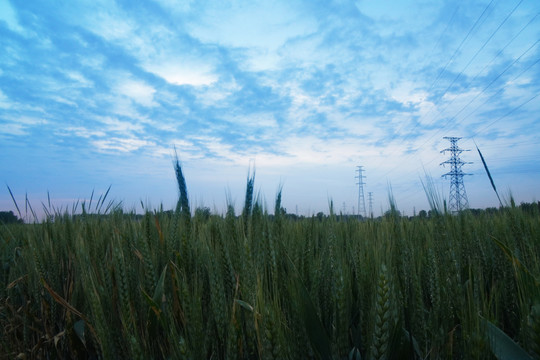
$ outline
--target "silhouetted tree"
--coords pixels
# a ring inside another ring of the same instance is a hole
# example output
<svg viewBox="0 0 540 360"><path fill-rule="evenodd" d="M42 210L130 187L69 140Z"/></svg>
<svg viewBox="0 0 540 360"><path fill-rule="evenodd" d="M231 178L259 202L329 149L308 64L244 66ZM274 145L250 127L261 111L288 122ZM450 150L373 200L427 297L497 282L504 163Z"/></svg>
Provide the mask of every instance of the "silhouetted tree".
<svg viewBox="0 0 540 360"><path fill-rule="evenodd" d="M0 223L6 223L4 224L13 223L23 223L23 220L18 218L12 211L6 212L8 211L0 211Z"/></svg>

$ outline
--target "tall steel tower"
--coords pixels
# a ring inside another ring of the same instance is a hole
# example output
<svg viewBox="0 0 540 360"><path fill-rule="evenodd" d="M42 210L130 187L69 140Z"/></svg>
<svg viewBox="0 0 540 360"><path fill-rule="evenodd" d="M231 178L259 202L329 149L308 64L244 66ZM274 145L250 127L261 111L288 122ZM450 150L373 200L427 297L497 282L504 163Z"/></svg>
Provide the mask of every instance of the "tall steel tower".
<svg viewBox="0 0 540 360"><path fill-rule="evenodd" d="M366 215L366 210L364 193L363 188L364 183L363 180L366 177L362 175L363 171L363 166L357 166L357 168L356 172L359 174L354 177L358 180L357 185L359 186L358 207L358 214L363 216L365 219Z"/></svg>
<svg viewBox="0 0 540 360"><path fill-rule="evenodd" d="M465 162L460 159L460 154L465 151L470 151L459 148L457 142L462 138L456 137L443 137L450 141L450 147L441 151L443 153L450 152L450 159L440 164L441 166L450 165L450 171L442 176L446 179L449 175L451 179L449 202L449 210L452 212L458 212L469 207L467 196L463 181L463 176L472 174L467 174L462 171L462 166L466 164L472 164L469 162Z"/></svg>

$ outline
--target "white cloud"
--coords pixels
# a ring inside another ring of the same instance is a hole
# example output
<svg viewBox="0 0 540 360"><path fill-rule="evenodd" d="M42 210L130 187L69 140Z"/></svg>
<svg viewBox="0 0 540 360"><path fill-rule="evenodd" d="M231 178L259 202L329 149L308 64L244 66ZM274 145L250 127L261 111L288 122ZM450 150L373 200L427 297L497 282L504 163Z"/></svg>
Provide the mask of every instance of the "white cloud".
<svg viewBox="0 0 540 360"><path fill-rule="evenodd" d="M50 123L46 120L42 118L35 117L29 116L13 116L9 118L14 122L25 125L29 126L36 125L42 125Z"/></svg>
<svg viewBox="0 0 540 360"><path fill-rule="evenodd" d="M24 29L20 26L17 15L15 11L12 6L8 0L2 0L0 3L0 21L5 22L9 29L13 31L24 35Z"/></svg>
<svg viewBox="0 0 540 360"><path fill-rule="evenodd" d="M271 130L272 128L277 129L277 122L274 115L270 112L263 112L259 113L253 113L245 115L241 114L228 115L223 117L224 120L237 125L250 127L251 128L256 128L260 129L263 128L267 131Z"/></svg>
<svg viewBox="0 0 540 360"><path fill-rule="evenodd" d="M92 141L92 144L96 147L98 151L104 152L114 150L121 152L132 152L137 150L143 147L151 146L155 145L155 144L146 140L135 138L122 138L114 137L112 138Z"/></svg>
<svg viewBox="0 0 540 360"><path fill-rule="evenodd" d="M349 136L358 138L359 137L373 139L378 139L384 136L384 131L376 124L380 123L381 118L372 116L371 117L365 116L346 116L348 117L335 118L331 120L332 125L346 132Z"/></svg>
<svg viewBox="0 0 540 360"><path fill-rule="evenodd" d="M188 25L191 34L204 42L217 43L228 46L245 48L258 47L275 50L281 46L289 39L299 36L310 34L317 30L316 22L301 13L287 2L245 1L238 4L224 3L216 4L217 6L207 8L201 19Z"/></svg>
<svg viewBox="0 0 540 360"><path fill-rule="evenodd" d="M171 134L176 133L180 127L180 123L171 119L159 118L156 120L149 118L141 118L139 123L147 125L153 129L158 130L165 131Z"/></svg>
<svg viewBox="0 0 540 360"><path fill-rule="evenodd" d="M395 100L401 103L406 106L414 105L418 105L424 101L428 95L427 91L418 90L418 86L411 82L407 81L403 81L392 87L389 91L390 96Z"/></svg>
<svg viewBox="0 0 540 360"><path fill-rule="evenodd" d="M181 161L188 160L202 159L203 155L200 147L195 146L193 142L187 140L174 138L170 140L165 143L161 142L159 144L155 144L149 148L149 152L156 157L169 157L172 159L176 149L176 153L177 153Z"/></svg>
<svg viewBox="0 0 540 360"><path fill-rule="evenodd" d="M8 135L12 135L16 136L27 135L27 129L33 126L40 125L44 125L49 123L47 120L40 118L29 116L9 115L2 118L6 121L0 126L0 133Z"/></svg>
<svg viewBox="0 0 540 360"><path fill-rule="evenodd" d="M393 1L390 6L387 2L367 1L356 1L356 7L362 13L373 19L378 25L377 32L383 36L392 35L403 33L413 30L418 31L424 28L436 17L439 6L434 3L427 1L422 2L420 6L411 6L411 2Z"/></svg>
<svg viewBox="0 0 540 360"><path fill-rule="evenodd" d="M277 51L289 41L293 39L315 33L318 29L317 21L288 2L242 1L232 4L227 2L216 4L203 10L202 16L198 17L196 21L188 22L187 27L189 34L205 43L218 44L224 46L242 49L245 61L244 66L253 71L277 69L282 57Z"/></svg>
<svg viewBox="0 0 540 360"><path fill-rule="evenodd" d="M355 138L343 139L324 139L313 136L301 136L294 134L284 134L275 140L275 148L279 149L280 153L275 153L270 149L259 146L254 146L242 151L235 150L233 145L216 136L199 136L191 138L196 144L200 144L200 151L206 162L224 161L230 165L244 166L254 159L258 167L264 168L270 171L279 171L284 168L298 166L329 165L336 166L342 164L353 164L359 156L361 149L362 156L372 156L378 154L376 148L360 147L358 142ZM192 158L196 153L198 148L195 144L195 150L192 146L187 152Z"/></svg>
<svg viewBox="0 0 540 360"><path fill-rule="evenodd" d="M79 59L80 63L83 65L93 69L99 70L103 68L105 62L105 58L104 56L99 54L96 54L90 57L88 56L80 56Z"/></svg>
<svg viewBox="0 0 540 360"><path fill-rule="evenodd" d="M79 106L75 102L67 99L63 97L56 95L50 95L52 96L48 96L48 98L59 103L61 103L65 104L75 107ZM74 94L69 94L72 95Z"/></svg>
<svg viewBox="0 0 540 360"><path fill-rule="evenodd" d="M75 71L66 71L66 76L70 79L78 84L79 86L84 87L91 87L93 86L93 82L89 80L83 75L79 72Z"/></svg>
<svg viewBox="0 0 540 360"><path fill-rule="evenodd" d="M26 127L21 124L13 123L9 123L5 124L0 125L0 134L9 135L20 136L25 135L27 134L26 129Z"/></svg>
<svg viewBox="0 0 540 360"><path fill-rule="evenodd" d="M223 101L238 91L241 90L241 86L233 79L230 81L221 81L218 83L213 84L213 86L202 86L197 88L195 93L199 102L200 103L206 106L216 106L220 107L224 105Z"/></svg>
<svg viewBox="0 0 540 360"><path fill-rule="evenodd" d="M152 107L157 105L154 101L154 95L156 91L153 87L140 80L124 79L117 83L115 87L115 91L123 95L128 97L137 103L147 107Z"/></svg>
<svg viewBox="0 0 540 360"><path fill-rule="evenodd" d="M216 157L227 160L232 162L236 162L240 161L243 157L232 149L234 147L230 144L227 144L223 142L221 138L214 136L194 136L190 138L195 142L203 146L200 147L201 155L205 155L204 154L205 149L211 157Z"/></svg>
<svg viewBox="0 0 540 360"><path fill-rule="evenodd" d="M97 120L105 125L105 131L109 131L123 133L135 132L139 132L143 131L143 127L137 123L133 123L126 121L122 121L116 118L109 117L95 116L96 120Z"/></svg>
<svg viewBox="0 0 540 360"><path fill-rule="evenodd" d="M122 40L129 38L137 27L138 26L127 17L123 16L117 8L110 3L108 8L97 6L85 15L86 24L87 29L109 41Z"/></svg>
<svg viewBox="0 0 540 360"><path fill-rule="evenodd" d="M189 11L192 7L192 4L196 1L192 0L156 0L159 4L165 8L166 10L171 11L174 13L184 13Z"/></svg>
<svg viewBox="0 0 540 360"><path fill-rule="evenodd" d="M145 19L141 21L116 6L109 4L98 4L91 3L84 9L84 15L78 25L82 26L89 31L125 49L128 53L136 58L143 69L157 76L174 85L191 85L196 86L209 85L217 81L212 62L201 58L201 54L188 54L193 48L186 48L177 32L151 19ZM147 97L149 88L140 88L128 91L130 95L134 95L137 99L141 100L141 92L145 93L144 106L150 106ZM103 60L99 58L81 60L84 64L96 68L102 67ZM167 7L175 5L170 1L163 1Z"/></svg>
<svg viewBox="0 0 540 360"><path fill-rule="evenodd" d="M104 137L107 135L104 131L98 130L92 130L85 127L80 126L78 127L68 127L64 129L60 129L59 133L60 135L69 136L75 136L84 138L99 137Z"/></svg>
<svg viewBox="0 0 540 360"><path fill-rule="evenodd" d="M175 85L190 85L197 86L210 85L217 81L217 77L213 72L213 68L209 64L205 64L204 61L200 62L192 61L185 61L180 57L175 59L174 55L164 59L151 59L144 62L142 66L145 70L154 74L162 78L169 83Z"/></svg>
<svg viewBox="0 0 540 360"><path fill-rule="evenodd" d="M8 97L0 90L0 108L6 109L10 109L12 107L12 103L10 102Z"/></svg>

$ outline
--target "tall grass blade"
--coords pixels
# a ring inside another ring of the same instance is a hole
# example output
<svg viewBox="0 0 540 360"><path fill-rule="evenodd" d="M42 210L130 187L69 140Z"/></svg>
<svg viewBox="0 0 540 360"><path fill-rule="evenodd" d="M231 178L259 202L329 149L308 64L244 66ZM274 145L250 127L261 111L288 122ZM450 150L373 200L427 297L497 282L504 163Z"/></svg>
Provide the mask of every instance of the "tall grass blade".
<svg viewBox="0 0 540 360"><path fill-rule="evenodd" d="M425 174L425 182L421 178L420 180L427 198L429 204L432 211L437 214L443 214L444 210L444 206L442 198L435 185L433 178L424 170Z"/></svg>
<svg viewBox="0 0 540 360"><path fill-rule="evenodd" d="M19 208L17 203L11 190L9 186L7 185L6 185L10 194L11 197L13 201L19 215L19 218L22 218L22 216Z"/></svg>
<svg viewBox="0 0 540 360"><path fill-rule="evenodd" d="M313 349L319 354L321 359L333 359L332 355L330 338L325 329L322 322L317 313L316 307L311 299L311 295L307 290L301 280L300 275L291 260L288 259L291 266L291 291L295 305L298 306L310 343Z"/></svg>
<svg viewBox="0 0 540 360"><path fill-rule="evenodd" d="M77 200L72 206L72 214L73 216L76 212L80 201L78 198Z"/></svg>
<svg viewBox="0 0 540 360"><path fill-rule="evenodd" d="M70 304L62 297L53 290L43 278L40 279L44 287L55 301L62 306L67 310L81 318L86 324L89 328L92 333L95 334L95 330L89 322L88 318Z"/></svg>
<svg viewBox="0 0 540 360"><path fill-rule="evenodd" d="M166 265L163 270L156 286L154 292L153 298L154 302L158 303L163 297L164 293L164 284L167 271L168 267L168 265Z"/></svg>
<svg viewBox="0 0 540 360"><path fill-rule="evenodd" d="M26 208L26 212L28 212L28 208L29 208L31 213L33 217L35 222L38 222L38 219L36 214L30 203L26 192L25 196Z"/></svg>
<svg viewBox="0 0 540 360"><path fill-rule="evenodd" d="M45 203L41 202L43 210L45 214L46 218L51 218L52 216L51 217L51 212L49 211L50 207L48 208Z"/></svg>
<svg viewBox="0 0 540 360"><path fill-rule="evenodd" d="M88 211L92 212L91 211L91 207L94 195L95 189L93 189L91 195L88 206Z"/></svg>
<svg viewBox="0 0 540 360"><path fill-rule="evenodd" d="M489 170L485 160L480 150L476 144L475 144L480 157L484 167L492 186L496 194L499 201L501 208L503 205L503 204L497 190L492 177Z"/></svg>
<svg viewBox="0 0 540 360"><path fill-rule="evenodd" d="M101 210L108 195L112 185L109 185L108 189L107 190L103 196L104 197L100 197L100 200L102 201L98 201L97 208L98 215L100 212L101 214ZM109 205L105 211L105 213L107 213L107 209L111 208L110 207L110 203Z"/></svg>
<svg viewBox="0 0 540 360"><path fill-rule="evenodd" d="M486 325L489 339L489 344L492 352L499 360L533 360L533 358L522 348L500 329L492 323L484 318L480 317L483 323Z"/></svg>

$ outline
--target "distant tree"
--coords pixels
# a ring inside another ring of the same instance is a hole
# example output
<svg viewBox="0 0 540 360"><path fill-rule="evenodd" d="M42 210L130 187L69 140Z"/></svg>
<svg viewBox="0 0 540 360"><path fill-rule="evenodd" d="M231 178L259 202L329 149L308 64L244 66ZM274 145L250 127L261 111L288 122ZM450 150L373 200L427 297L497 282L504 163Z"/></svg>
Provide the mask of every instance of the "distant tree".
<svg viewBox="0 0 540 360"><path fill-rule="evenodd" d="M322 221L324 217L324 213L322 212L318 212L316 216L320 222L321 221Z"/></svg>
<svg viewBox="0 0 540 360"><path fill-rule="evenodd" d="M166 217L172 218L174 215L174 211L172 210L165 210L167 211L163 211L163 215L168 216Z"/></svg>
<svg viewBox="0 0 540 360"><path fill-rule="evenodd" d="M287 213L286 212L285 217L291 220L296 221L303 217L297 215L292 213L291 214Z"/></svg>
<svg viewBox="0 0 540 360"><path fill-rule="evenodd" d="M210 208L206 207L200 207L195 210L195 217L198 217L204 220L205 221L209 219L211 214L211 212Z"/></svg>
<svg viewBox="0 0 540 360"><path fill-rule="evenodd" d="M394 207L390 207L392 208L390 209L384 213L384 216L387 218L400 218L401 216L401 212Z"/></svg>
<svg viewBox="0 0 540 360"><path fill-rule="evenodd" d="M426 211L425 210L421 210L418 215L420 218L424 219L428 217L428 215Z"/></svg>
<svg viewBox="0 0 540 360"><path fill-rule="evenodd" d="M536 214L539 212L540 208L540 202L536 202L538 203L521 203L520 206L521 210L528 213L532 214Z"/></svg>
<svg viewBox="0 0 540 360"><path fill-rule="evenodd" d="M6 223L4 224L15 223L23 223L23 220L18 218L12 211L6 212L8 211L0 211L0 223Z"/></svg>
<svg viewBox="0 0 540 360"><path fill-rule="evenodd" d="M491 214L495 214L499 212L499 209L494 207L489 207L484 210L486 212L484 213Z"/></svg>

